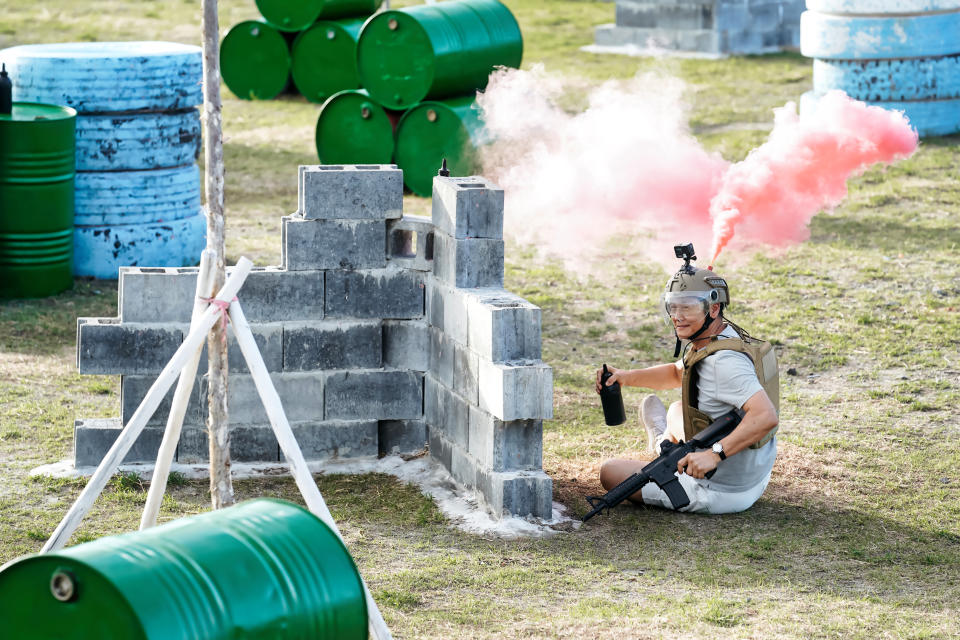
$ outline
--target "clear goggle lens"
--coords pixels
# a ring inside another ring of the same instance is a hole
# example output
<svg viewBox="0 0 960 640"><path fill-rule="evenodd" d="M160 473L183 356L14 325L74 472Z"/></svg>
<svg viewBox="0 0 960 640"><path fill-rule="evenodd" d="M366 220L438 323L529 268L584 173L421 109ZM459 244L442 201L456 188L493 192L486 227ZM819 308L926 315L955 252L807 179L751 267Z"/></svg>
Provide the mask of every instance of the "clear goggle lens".
<svg viewBox="0 0 960 640"><path fill-rule="evenodd" d="M719 296L715 290L709 291L700 291L668 292L664 294L663 302L665 315L668 322L672 319L689 319L705 315L710 305L718 301Z"/></svg>

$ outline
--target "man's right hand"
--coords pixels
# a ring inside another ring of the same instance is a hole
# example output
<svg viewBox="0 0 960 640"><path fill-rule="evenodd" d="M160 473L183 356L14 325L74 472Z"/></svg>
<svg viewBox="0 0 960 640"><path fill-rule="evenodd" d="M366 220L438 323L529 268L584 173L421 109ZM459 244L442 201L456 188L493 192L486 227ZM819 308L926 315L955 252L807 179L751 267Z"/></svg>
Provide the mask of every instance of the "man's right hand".
<svg viewBox="0 0 960 640"><path fill-rule="evenodd" d="M607 380L607 387L617 382L621 382L621 386L624 386L621 380L621 378L623 371L615 368L608 365L606 370L612 374ZM596 383L595 388L598 395L601 391L601 377L603 373L603 368L597 370L596 375Z"/></svg>

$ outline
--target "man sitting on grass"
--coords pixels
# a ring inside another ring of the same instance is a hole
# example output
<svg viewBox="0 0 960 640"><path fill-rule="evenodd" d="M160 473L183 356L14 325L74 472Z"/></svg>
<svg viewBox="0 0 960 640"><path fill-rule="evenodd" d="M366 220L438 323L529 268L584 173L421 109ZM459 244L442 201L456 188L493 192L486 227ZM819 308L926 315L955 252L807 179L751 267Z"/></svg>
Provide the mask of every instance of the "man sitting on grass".
<svg viewBox="0 0 960 640"><path fill-rule="evenodd" d="M640 406L640 418L647 431L649 453L658 453L660 443L667 438L674 442L690 439L719 417L735 409L742 411L742 420L735 430L709 449L688 454L678 464L679 480L691 501L682 511L714 514L744 511L756 502L767 487L776 455L778 384L776 358L769 343L755 339L723 316L724 308L730 304L726 281L711 270L694 268L688 263L694 258L692 245L686 245L690 254L681 256L682 246L677 246L677 255L686 258L686 264L669 280L663 298L664 310L676 333L678 357L682 340L687 341L686 352L680 361L641 369L625 370L607 367L612 374L605 383L656 389L682 388L682 400L671 405L668 412L655 394L646 396ZM647 465L647 461L611 458L602 465L599 480L607 491ZM630 497L631 501L673 509L667 495L652 482ZM602 371L597 370L596 389L600 393ZM704 476L715 468L716 472L709 480Z"/></svg>

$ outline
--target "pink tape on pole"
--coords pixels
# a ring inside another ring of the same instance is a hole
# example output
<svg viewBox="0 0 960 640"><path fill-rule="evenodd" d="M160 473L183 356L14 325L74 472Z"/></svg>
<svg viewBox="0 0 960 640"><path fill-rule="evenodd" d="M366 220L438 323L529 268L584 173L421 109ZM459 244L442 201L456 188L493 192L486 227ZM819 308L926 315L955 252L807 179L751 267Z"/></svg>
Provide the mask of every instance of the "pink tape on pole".
<svg viewBox="0 0 960 640"><path fill-rule="evenodd" d="M238 297L234 297L231 302L225 301L215 298L199 298L201 301L206 302L218 308L220 313L221 328L225 333L228 320L228 313L229 307L232 301L237 301Z"/></svg>

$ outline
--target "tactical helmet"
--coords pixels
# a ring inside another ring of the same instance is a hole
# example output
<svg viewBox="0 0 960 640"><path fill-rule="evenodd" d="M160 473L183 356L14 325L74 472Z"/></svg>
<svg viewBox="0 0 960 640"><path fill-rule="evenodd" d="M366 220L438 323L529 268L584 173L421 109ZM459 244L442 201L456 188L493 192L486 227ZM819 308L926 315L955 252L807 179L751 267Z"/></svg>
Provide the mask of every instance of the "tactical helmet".
<svg viewBox="0 0 960 640"><path fill-rule="evenodd" d="M685 264L668 280L662 298L662 306L666 322L673 328L673 323L671 318L672 314L691 315L695 312L705 314L703 326L689 338L695 338L705 331L711 322L709 312L712 304L721 304L720 313L730 302L728 286L724 278L715 273L710 269L698 269L690 264L690 260L696 260L692 244L674 246L676 256L685 260ZM680 353L680 339L678 335L675 356Z"/></svg>

